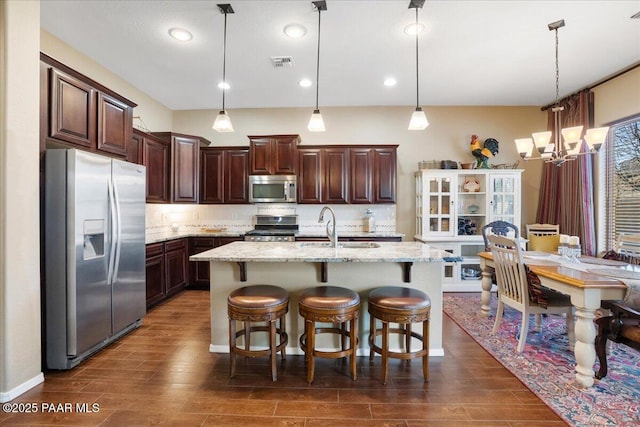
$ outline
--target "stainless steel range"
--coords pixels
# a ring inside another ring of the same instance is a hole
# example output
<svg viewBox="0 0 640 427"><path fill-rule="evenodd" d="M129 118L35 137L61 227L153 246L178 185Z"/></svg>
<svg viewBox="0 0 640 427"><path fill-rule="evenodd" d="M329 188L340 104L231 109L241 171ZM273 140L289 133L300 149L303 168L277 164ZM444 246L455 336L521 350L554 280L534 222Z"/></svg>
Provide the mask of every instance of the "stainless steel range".
<svg viewBox="0 0 640 427"><path fill-rule="evenodd" d="M297 215L254 215L255 224L255 228L245 234L244 240L255 242L291 242L295 241L295 236L299 228Z"/></svg>

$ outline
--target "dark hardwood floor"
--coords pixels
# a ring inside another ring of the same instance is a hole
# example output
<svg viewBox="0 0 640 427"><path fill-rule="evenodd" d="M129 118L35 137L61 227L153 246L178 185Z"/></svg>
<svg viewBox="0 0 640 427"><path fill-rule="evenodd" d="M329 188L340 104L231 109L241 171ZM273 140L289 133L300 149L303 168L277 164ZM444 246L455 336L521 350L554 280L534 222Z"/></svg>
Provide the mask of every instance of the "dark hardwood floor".
<svg viewBox="0 0 640 427"><path fill-rule="evenodd" d="M149 312L140 328L107 348L71 371L45 373L45 382L10 403L27 403L22 409L37 408L38 413L22 414L0 413L0 425L36 425L131 426L164 425L187 426L413 426L527 426L565 426L563 421L454 323L444 315L444 339L445 357L431 357L430 362L430 381L424 384L419 361L407 364L393 359L390 364L389 379L387 386L380 384L380 358L372 367L366 357L358 357L358 379L354 382L348 376L348 365L334 360L318 360L314 384L307 385L303 356L288 356L285 366L279 366L279 381L271 382L267 359L239 359L237 377L228 379L228 355L209 353L209 304L207 291L187 291ZM78 412L77 404L86 410Z"/></svg>

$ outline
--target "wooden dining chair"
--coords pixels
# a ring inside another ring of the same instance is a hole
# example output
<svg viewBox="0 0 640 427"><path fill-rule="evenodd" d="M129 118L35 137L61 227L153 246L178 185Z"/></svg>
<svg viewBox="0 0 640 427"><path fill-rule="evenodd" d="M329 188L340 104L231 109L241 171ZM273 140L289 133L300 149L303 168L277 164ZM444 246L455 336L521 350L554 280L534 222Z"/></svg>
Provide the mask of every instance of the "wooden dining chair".
<svg viewBox="0 0 640 427"><path fill-rule="evenodd" d="M535 224L527 224L526 226L527 236L532 235L540 236L555 235L559 235L559 225L551 224L543 224L537 223Z"/></svg>
<svg viewBox="0 0 640 427"><path fill-rule="evenodd" d="M488 237L495 266L498 289L498 304L495 321L492 333L497 333L501 323L505 305L512 307L522 313L522 318L519 341L517 347L517 352L523 352L526 341L529 325L529 318L531 314L566 314L566 326L569 337L570 343L574 343L574 328L573 309L569 296L542 287L538 281L534 282L535 275L527 273L527 269L523 261L522 249L515 239L497 235L489 235Z"/></svg>
<svg viewBox="0 0 640 427"><path fill-rule="evenodd" d="M521 236L517 225L505 221L497 220L499 221L494 221L487 224L482 227L482 234L485 246L485 251L490 251L490 246L488 238L489 235L497 235L513 237L517 239Z"/></svg>

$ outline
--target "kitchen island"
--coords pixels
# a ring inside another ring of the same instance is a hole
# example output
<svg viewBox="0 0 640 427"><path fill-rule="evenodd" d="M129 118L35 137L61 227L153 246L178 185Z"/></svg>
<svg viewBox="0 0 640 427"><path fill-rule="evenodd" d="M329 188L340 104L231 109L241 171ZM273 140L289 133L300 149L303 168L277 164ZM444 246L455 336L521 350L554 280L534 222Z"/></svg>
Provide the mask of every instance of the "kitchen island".
<svg viewBox="0 0 640 427"><path fill-rule="evenodd" d="M361 299L361 313L359 323L359 355L368 355L369 317L367 311L367 294L375 287L393 285L411 287L425 291L431 299L430 356L442 356L442 260L448 253L419 242L359 242L341 243L338 248L330 247L328 243L310 242L273 243L269 242L235 242L191 256L190 261L210 261L211 335L210 352L228 352L228 337L227 298L230 292L239 287L256 284L269 284L284 287L290 293L290 305L286 320L289 339L287 350L288 354L302 354L298 340L304 329L304 323L298 313L298 298L302 291L308 287L330 285L346 287L358 292Z"/></svg>

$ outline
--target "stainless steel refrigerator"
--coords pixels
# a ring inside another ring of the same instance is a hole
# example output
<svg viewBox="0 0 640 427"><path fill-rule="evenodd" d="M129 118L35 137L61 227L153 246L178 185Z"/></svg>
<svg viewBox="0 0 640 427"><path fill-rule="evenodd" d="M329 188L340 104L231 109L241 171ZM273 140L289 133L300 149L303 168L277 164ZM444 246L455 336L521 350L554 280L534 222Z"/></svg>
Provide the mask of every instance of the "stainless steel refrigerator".
<svg viewBox="0 0 640 427"><path fill-rule="evenodd" d="M145 167L74 149L50 149L45 152L45 284L44 289L46 366L51 369L70 369L103 347L140 325L146 311L145 258Z"/></svg>

